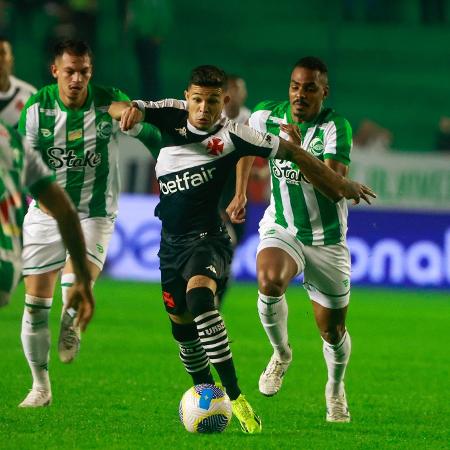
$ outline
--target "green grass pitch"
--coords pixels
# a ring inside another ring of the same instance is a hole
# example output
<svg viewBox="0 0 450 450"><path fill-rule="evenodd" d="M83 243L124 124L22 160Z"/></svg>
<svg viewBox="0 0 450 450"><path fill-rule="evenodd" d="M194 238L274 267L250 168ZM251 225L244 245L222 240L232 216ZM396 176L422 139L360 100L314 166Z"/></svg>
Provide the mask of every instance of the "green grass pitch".
<svg viewBox="0 0 450 450"><path fill-rule="evenodd" d="M23 286L19 287L10 306L1 310L0 449L242 449L413 449L450 448L449 339L450 293L357 289L353 290L348 326L353 342L352 356L346 378L347 393L353 421L349 424L327 424L324 419L324 397L325 369L319 337L305 292L300 287L291 287L288 293L291 341L294 359L279 394L271 399L260 396L257 387L258 378L271 354L271 348L259 323L255 306L256 285L235 283L229 291L223 313L228 328L241 387L263 420L263 434L255 436L243 435L235 418L222 435L192 435L183 430L178 418L178 405L183 392L190 387L190 378L184 373L162 304L159 285L101 280L96 285L97 308L95 317L83 339L80 355L72 365L59 363L56 351L61 294L56 296L51 322L53 341L50 367L54 402L51 407L35 410L21 410L16 407L30 389L31 379L20 345L20 325L23 300Z"/></svg>

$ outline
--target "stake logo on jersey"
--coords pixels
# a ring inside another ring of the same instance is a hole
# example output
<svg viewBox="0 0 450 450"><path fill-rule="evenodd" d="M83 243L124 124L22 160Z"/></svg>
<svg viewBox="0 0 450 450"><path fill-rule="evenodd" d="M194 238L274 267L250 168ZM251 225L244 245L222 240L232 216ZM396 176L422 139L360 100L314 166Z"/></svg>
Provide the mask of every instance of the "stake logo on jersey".
<svg viewBox="0 0 450 450"><path fill-rule="evenodd" d="M168 145L160 150L156 166L156 173L160 188L160 202L156 209L156 215L162 220L164 229L169 233L179 235L193 232L199 233L219 228L221 221L217 206L225 183L231 171L235 170L236 163L242 156L253 155L272 158L278 149L278 138L262 133L224 118L220 120L210 132L197 130L189 123L185 102L169 99L158 102L137 102L145 113L145 121L156 125L165 136Z"/></svg>
<svg viewBox="0 0 450 450"><path fill-rule="evenodd" d="M300 184L302 180L303 182L310 183L303 174L294 163L284 160L272 160L271 163L272 175L279 179L285 179L287 184Z"/></svg>
<svg viewBox="0 0 450 450"><path fill-rule="evenodd" d="M56 170L65 167L68 169L76 169L80 170L82 168L89 167L94 168L100 165L102 160L100 153L96 153L88 150L82 157L77 157L74 150L66 150L60 147L49 147L46 152L48 159L48 163L51 168Z"/></svg>

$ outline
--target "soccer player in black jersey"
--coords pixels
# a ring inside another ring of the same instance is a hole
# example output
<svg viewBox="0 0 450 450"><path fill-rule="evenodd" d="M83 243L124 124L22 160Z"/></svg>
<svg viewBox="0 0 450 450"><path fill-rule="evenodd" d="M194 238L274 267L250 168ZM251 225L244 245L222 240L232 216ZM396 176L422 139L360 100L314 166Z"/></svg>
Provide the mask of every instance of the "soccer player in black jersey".
<svg viewBox="0 0 450 450"><path fill-rule="evenodd" d="M156 172L160 188L160 201L155 212L162 222L161 246L159 251L163 298L172 326L172 333L180 347L180 357L194 384L214 383L210 370L210 363L214 366L232 402L233 412L239 420L243 431L247 433L261 432L261 421L240 391L224 322L214 305L214 294L221 289L228 276L232 252L230 240L219 215L218 204L222 189L229 173L241 157L250 155L291 160L299 166L312 183L326 195L336 201L344 197L359 202L361 198L369 202L369 196L375 196L368 187L344 178L325 166L321 161L295 145L269 133L262 133L221 117L222 110L228 99L225 94L226 74L216 66L200 66L193 70L185 95L186 101L170 99L154 102L135 101L130 103L122 102L113 103L109 111L112 117L121 121L121 128L125 131L141 121L149 122L158 127L165 136L167 145L161 149L157 159Z"/></svg>

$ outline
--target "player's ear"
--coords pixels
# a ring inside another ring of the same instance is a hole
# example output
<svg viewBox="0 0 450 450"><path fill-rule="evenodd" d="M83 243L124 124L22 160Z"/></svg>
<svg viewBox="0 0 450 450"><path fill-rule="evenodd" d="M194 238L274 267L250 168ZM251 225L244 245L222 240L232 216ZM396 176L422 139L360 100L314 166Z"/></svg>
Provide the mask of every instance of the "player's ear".
<svg viewBox="0 0 450 450"><path fill-rule="evenodd" d="M51 67L50 66L52 76L56 79L57 77L57 68L55 64L52 64Z"/></svg>
<svg viewBox="0 0 450 450"><path fill-rule="evenodd" d="M229 102L231 99L232 98L228 95L225 95L224 98L224 104L230 103Z"/></svg>
<svg viewBox="0 0 450 450"><path fill-rule="evenodd" d="M324 99L328 97L329 91L329 85L326 85L324 88Z"/></svg>
<svg viewBox="0 0 450 450"><path fill-rule="evenodd" d="M185 90L184 93L185 98L188 102L189 98L189 94L188 90Z"/></svg>

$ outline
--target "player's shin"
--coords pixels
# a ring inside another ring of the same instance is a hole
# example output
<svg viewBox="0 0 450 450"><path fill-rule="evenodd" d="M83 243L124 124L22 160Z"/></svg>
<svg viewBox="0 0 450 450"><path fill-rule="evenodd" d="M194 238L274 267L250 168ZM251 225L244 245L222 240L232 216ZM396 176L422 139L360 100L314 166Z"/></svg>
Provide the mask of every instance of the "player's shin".
<svg viewBox="0 0 450 450"><path fill-rule="evenodd" d="M25 306L22 323L21 337L24 353L30 367L33 378L33 387L50 390L50 384L48 372L49 353L50 347L49 314L52 302L52 298L43 298L32 296L27 294L25 297Z"/></svg>
<svg viewBox="0 0 450 450"><path fill-rule="evenodd" d="M186 295L186 301L188 309L193 315L200 340L208 356L210 361L216 369L230 399L234 400L238 398L241 392L238 386L236 373L229 344L226 328L221 316L214 306L214 294L209 288L203 287L197 287L189 290Z"/></svg>
<svg viewBox="0 0 450 450"><path fill-rule="evenodd" d="M340 394L341 384L344 378L345 372L351 353L351 339L347 330L346 330L340 342L335 345L333 345L323 340L323 352L328 371L328 380L327 387L332 395L336 395Z"/></svg>
<svg viewBox="0 0 450 450"><path fill-rule="evenodd" d="M288 332L287 328L288 310L287 302L284 294L279 297L274 297L265 295L259 292L258 299L258 311L261 322L277 356L283 360L291 360L291 350L288 344Z"/></svg>
<svg viewBox="0 0 450 450"><path fill-rule="evenodd" d="M192 378L194 385L206 383L207 384L214 384L214 380L211 373L210 368L209 359L203 347L198 335L195 323L185 324L178 324L171 320L172 330L172 335L178 343L180 351L179 356L186 370Z"/></svg>

